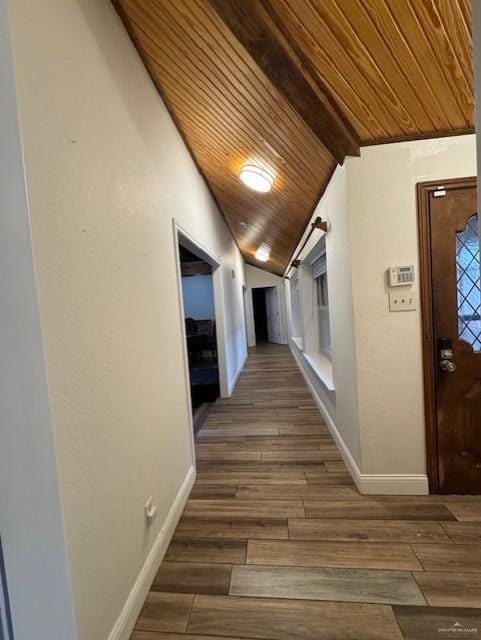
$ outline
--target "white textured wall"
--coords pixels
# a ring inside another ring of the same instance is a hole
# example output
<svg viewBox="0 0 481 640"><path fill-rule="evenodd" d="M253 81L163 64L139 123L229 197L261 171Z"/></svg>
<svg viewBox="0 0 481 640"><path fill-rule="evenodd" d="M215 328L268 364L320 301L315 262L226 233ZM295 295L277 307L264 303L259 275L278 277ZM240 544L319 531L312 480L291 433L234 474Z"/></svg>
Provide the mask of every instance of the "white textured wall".
<svg viewBox="0 0 481 640"><path fill-rule="evenodd" d="M476 174L475 135L469 135L368 147L362 149L361 158L347 158L349 210L357 356L361 443L361 471L365 474L425 474L425 437L422 368L421 313L419 306L419 282L416 183L425 181L470 176ZM388 292L385 271L390 265L415 264L417 279L415 287L418 309L412 312L389 313Z"/></svg>
<svg viewBox="0 0 481 640"><path fill-rule="evenodd" d="M1 307L0 336L0 534L6 572L15 640L75 640L76 634L71 587L57 475L57 468L50 411L30 235L28 205L25 185L6 7L4 0L0 0L0 224L0 285ZM3 626L0 620L0 637Z"/></svg>
<svg viewBox="0 0 481 640"><path fill-rule="evenodd" d="M331 394L310 368L308 363L302 360L304 370L329 414L354 460L359 464L360 457L356 370L356 355L354 329L349 226L347 195L347 179L345 167L338 167L331 180L313 215L312 220L319 216L328 223L329 227L326 237L326 249L329 296L329 309L331 330L333 375L335 390L335 405ZM315 231L302 253L301 259L307 256L321 237L322 232ZM312 309L312 304L306 305L304 300L300 306Z"/></svg>
<svg viewBox="0 0 481 640"><path fill-rule="evenodd" d="M248 322L248 330L249 346L255 346L255 332L252 303L252 288L278 287L280 312L281 332L281 338L282 342L287 344L288 334L286 296L283 278L249 264L245 264L246 285L248 289L249 304L247 306L247 314L252 316L251 322Z"/></svg>
<svg viewBox="0 0 481 640"><path fill-rule="evenodd" d="M332 358L335 390L335 407L323 384L305 361L296 345L291 345L321 401L327 410L362 475L425 474L425 430L422 368L421 315L419 304L419 279L416 183L426 181L476 175L475 136L469 135L367 147L363 148L360 158L347 158L343 168L337 169L313 216L320 216L330 224L326 238L332 345ZM414 264L417 276L415 288L419 308L413 312L389 313L386 271L390 265ZM320 236L316 231L300 257L306 257Z"/></svg>
<svg viewBox="0 0 481 640"><path fill-rule="evenodd" d="M336 392L336 426L354 460L359 464L360 454L358 415L358 402L356 386L356 364L355 335L353 321L352 268L347 199L347 181L346 172L343 167L338 167L326 195L316 213L329 223L326 245L328 270L329 304L332 348L333 376Z"/></svg>
<svg viewBox="0 0 481 640"><path fill-rule="evenodd" d="M222 259L228 375L231 380L246 356L242 298L243 262L212 199L109 1L53 0L46 2L10 1L14 58L30 205L33 246L60 481L80 640L105 640L119 614L192 462L184 375L180 311L172 227L174 215L185 230ZM143 504L150 494L159 508L158 518L149 531L144 526Z"/></svg>

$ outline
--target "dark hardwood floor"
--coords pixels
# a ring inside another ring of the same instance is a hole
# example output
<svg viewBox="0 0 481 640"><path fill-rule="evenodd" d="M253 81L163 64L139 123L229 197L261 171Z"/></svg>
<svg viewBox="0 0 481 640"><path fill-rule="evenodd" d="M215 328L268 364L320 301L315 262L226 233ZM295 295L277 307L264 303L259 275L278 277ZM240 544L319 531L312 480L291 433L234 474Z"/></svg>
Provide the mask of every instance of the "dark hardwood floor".
<svg viewBox="0 0 481 640"><path fill-rule="evenodd" d="M443 638L481 638L481 497L429 496L416 497L360 496L287 347L274 344L252 349L232 399L218 401L197 436L197 481L133 633L132 640L214 640L219 637L241 640L439 640Z"/></svg>

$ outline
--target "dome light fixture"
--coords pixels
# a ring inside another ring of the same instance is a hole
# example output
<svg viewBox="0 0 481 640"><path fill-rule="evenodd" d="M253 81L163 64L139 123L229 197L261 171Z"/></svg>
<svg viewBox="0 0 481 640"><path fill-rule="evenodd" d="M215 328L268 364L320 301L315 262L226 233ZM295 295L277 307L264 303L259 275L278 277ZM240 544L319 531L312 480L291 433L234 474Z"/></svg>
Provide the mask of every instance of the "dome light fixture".
<svg viewBox="0 0 481 640"><path fill-rule="evenodd" d="M274 179L273 175L264 169L252 164L245 164L240 171L240 180L249 188L256 191L264 193L270 191L273 185Z"/></svg>
<svg viewBox="0 0 481 640"><path fill-rule="evenodd" d="M259 261L261 262L265 262L269 260L271 250L270 247L265 244L261 244L257 250L255 254L255 258Z"/></svg>

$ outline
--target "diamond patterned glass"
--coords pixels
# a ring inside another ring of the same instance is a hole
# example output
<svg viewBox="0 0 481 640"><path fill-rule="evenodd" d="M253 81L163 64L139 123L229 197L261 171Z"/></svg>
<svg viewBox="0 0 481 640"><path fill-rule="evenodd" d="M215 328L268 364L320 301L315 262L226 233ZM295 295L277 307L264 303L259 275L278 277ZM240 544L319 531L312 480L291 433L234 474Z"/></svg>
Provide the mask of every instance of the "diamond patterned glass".
<svg viewBox="0 0 481 640"><path fill-rule="evenodd" d="M457 293L458 311L458 332L459 338L470 344L476 352L481 350L481 299L480 276L480 252L477 213L468 220L465 230L457 234L456 245Z"/></svg>

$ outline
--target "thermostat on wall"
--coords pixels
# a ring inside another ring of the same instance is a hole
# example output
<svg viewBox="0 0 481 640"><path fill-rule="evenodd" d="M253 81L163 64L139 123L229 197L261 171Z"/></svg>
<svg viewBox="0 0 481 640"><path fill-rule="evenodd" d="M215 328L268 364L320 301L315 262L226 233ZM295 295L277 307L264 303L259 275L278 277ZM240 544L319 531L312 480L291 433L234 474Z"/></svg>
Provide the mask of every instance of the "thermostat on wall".
<svg viewBox="0 0 481 640"><path fill-rule="evenodd" d="M389 267L389 285L394 286L409 285L414 283L415 281L414 265L406 266Z"/></svg>

